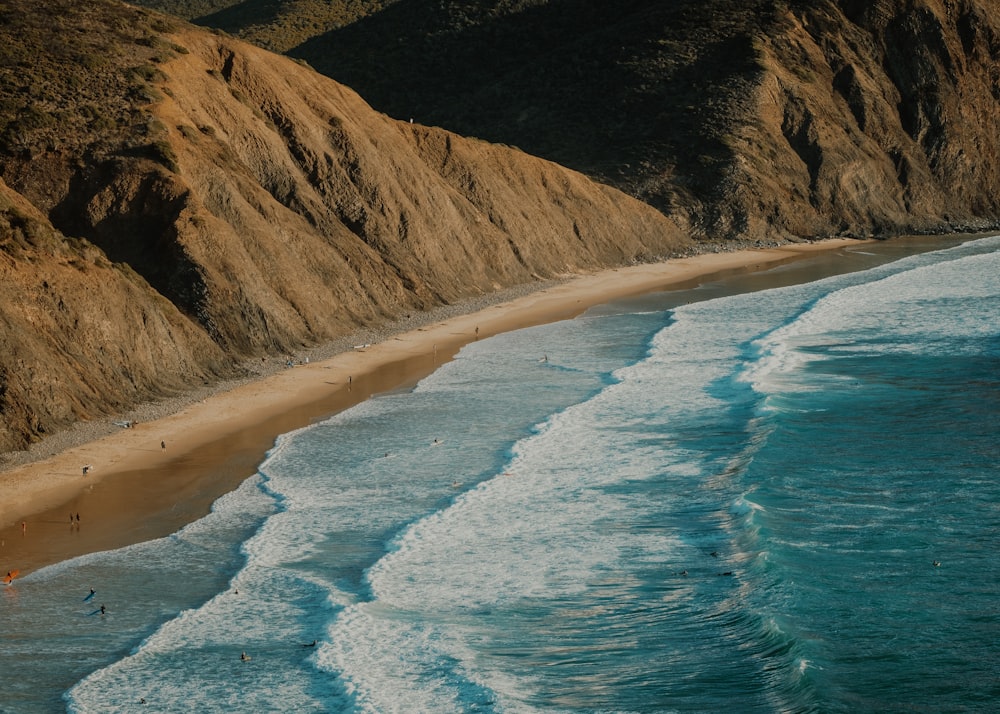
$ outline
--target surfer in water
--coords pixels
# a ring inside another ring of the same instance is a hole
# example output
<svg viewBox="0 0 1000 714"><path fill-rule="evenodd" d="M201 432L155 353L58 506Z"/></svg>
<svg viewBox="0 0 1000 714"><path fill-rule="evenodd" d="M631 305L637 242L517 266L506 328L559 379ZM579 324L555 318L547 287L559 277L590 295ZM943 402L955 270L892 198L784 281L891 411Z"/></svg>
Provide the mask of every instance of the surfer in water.
<svg viewBox="0 0 1000 714"><path fill-rule="evenodd" d="M245 662L250 661L251 657L247 655L245 651L241 653L240 659Z"/></svg>

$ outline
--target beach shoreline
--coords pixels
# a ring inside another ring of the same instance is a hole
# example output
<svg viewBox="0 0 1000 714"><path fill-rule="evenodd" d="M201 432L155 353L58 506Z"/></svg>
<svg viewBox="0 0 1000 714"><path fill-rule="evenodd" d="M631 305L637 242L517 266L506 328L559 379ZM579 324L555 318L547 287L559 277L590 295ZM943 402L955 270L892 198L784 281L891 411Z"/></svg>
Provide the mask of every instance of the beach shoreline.
<svg viewBox="0 0 1000 714"><path fill-rule="evenodd" d="M274 368L267 375L208 388L205 393L159 406L163 413L96 438L70 444L50 455L0 471L0 571L19 570L22 576L36 569L83 554L107 550L165 536L208 513L213 502L254 474L279 435L301 428L379 394L409 387L450 359L467 343L503 332L571 318L595 306L651 292L682 289L732 273L753 273L813 255L868 243L850 238L701 255L608 270L486 296L480 310L471 302L452 307L454 314L432 310L407 331L406 324L378 333L380 341L336 344L303 352L290 367Z"/></svg>

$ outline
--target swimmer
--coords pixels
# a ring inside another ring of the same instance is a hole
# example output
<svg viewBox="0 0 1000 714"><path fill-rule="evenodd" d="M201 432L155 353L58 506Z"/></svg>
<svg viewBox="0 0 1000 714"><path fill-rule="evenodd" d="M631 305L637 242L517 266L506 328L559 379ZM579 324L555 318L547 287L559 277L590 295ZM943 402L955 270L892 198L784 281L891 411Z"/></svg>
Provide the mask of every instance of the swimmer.
<svg viewBox="0 0 1000 714"><path fill-rule="evenodd" d="M245 662L250 661L251 657L247 655L244 650L241 654L240 659Z"/></svg>

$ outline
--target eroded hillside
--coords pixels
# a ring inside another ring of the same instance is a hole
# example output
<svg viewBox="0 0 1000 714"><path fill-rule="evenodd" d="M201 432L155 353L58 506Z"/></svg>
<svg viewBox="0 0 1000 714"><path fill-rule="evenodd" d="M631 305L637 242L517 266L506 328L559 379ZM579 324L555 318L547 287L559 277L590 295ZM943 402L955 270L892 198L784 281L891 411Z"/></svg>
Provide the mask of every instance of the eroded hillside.
<svg viewBox="0 0 1000 714"><path fill-rule="evenodd" d="M20 448L77 420L93 418L147 400L178 393L202 382L233 374L231 361L213 341L125 264L112 264L101 250L84 240L66 239L32 206L0 181L0 367L0 443L4 450Z"/></svg>
<svg viewBox="0 0 1000 714"><path fill-rule="evenodd" d="M77 419L88 419L233 373L244 358L286 352L428 307L543 277L668 257L701 241L767 242L838 235L858 236L990 228L1000 221L1000 9L986 0L752 0L448 2L328 2L263 3L190 0L176 4L301 59L322 70L160 14L111 0L12 1L0 4L0 178L4 183L0 235L6 280L0 308L5 349L0 354L0 449L18 448Z"/></svg>
<svg viewBox="0 0 1000 714"><path fill-rule="evenodd" d="M76 64L50 83L22 80L25 52L10 52L0 69L9 113L0 118L7 130L0 168L10 206L3 244L12 279L0 307L8 348L0 354L0 405L3 415L0 449L17 448L72 421L115 412L139 401L231 373L244 357L282 353L442 303L528 281L606 266L665 258L688 244L679 227L655 209L571 171L516 150L389 118L372 110L356 93L300 64L226 37L106 0L61 4L59 23L23 18L0 31L8 46L30 37L36 51L53 48L34 73L57 72L77 46L62 33L71 26L103 39L92 49L101 55L82 70ZM58 120L22 121L28 110L47 118L58 108ZM47 235L43 249L23 236ZM109 111L90 110L102 96Z"/></svg>
<svg viewBox="0 0 1000 714"><path fill-rule="evenodd" d="M476 0L377 2L295 0L278 4L255 0L238 3L220 1L199 4L205 13L196 19L299 58L353 88L381 111L492 141L515 145L625 191L683 222L701 240L735 239L772 240L791 236L892 234L994 226L998 217L1000 6L991 0L523 0L499 3ZM166 0L144 0L166 10L184 4Z"/></svg>

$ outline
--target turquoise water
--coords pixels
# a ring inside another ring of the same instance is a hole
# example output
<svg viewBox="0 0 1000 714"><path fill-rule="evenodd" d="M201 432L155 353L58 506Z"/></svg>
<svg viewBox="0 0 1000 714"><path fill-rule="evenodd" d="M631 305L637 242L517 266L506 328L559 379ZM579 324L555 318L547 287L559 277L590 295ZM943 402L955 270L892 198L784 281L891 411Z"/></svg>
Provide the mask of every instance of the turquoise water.
<svg viewBox="0 0 1000 714"><path fill-rule="evenodd" d="M0 711L595 712L990 712L1000 692L1000 576L994 556L1000 533L1000 238L987 238L804 284L734 295L731 287L645 297L567 321L477 341L410 392L387 394L279 440L258 474L218 502L211 515L168 538L78 559L33 573L1 593Z"/></svg>

